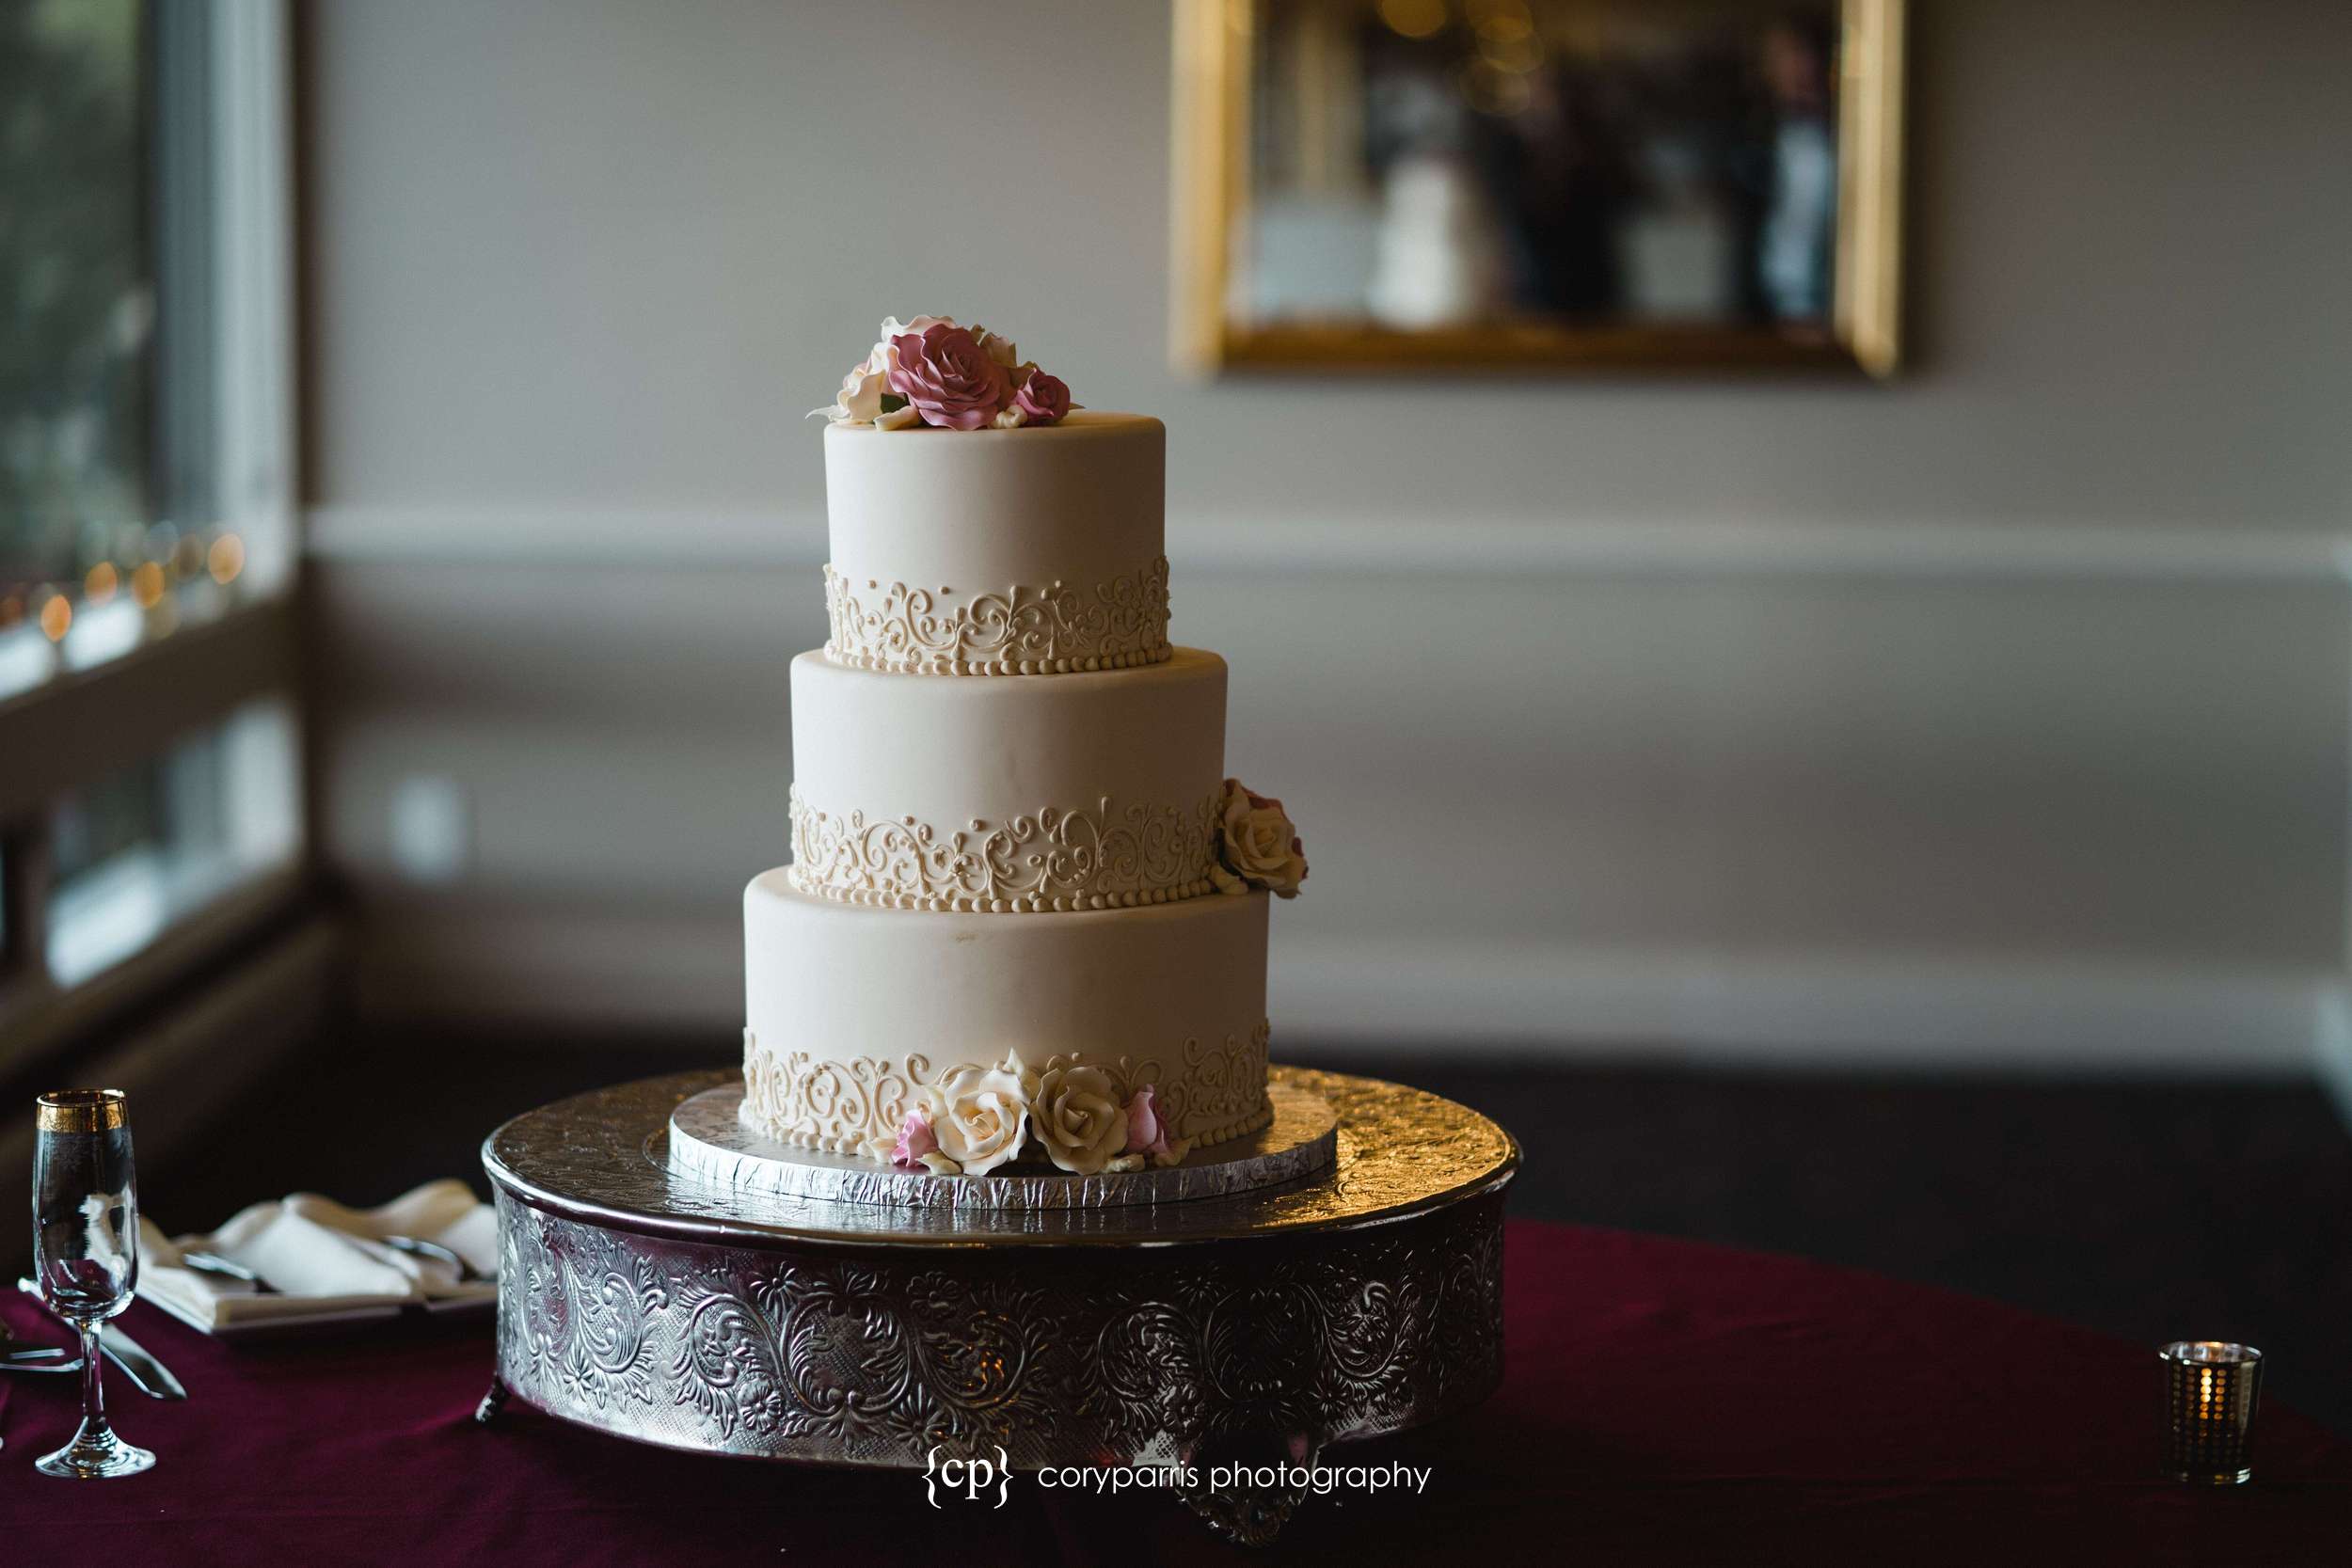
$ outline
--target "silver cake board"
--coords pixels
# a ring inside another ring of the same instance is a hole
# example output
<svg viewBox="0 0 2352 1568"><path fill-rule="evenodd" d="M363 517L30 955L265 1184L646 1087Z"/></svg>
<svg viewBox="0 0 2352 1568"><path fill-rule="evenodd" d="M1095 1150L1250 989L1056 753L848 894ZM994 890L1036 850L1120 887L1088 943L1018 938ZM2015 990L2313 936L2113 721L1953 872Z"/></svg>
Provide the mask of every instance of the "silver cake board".
<svg viewBox="0 0 2352 1568"><path fill-rule="evenodd" d="M673 1168L713 1186L797 1197L894 1207L1009 1209L1103 1208L1216 1198L1295 1180L1330 1165L1337 1155L1337 1117L1327 1101L1293 1083L1269 1085L1270 1121L1255 1132L1193 1151L1179 1164L1076 1177L1031 1158L973 1179L902 1169L852 1155L793 1147L766 1136L741 1119L744 1087L735 1082L703 1091L681 1101L670 1116L668 1159Z"/></svg>
<svg viewBox="0 0 2352 1568"><path fill-rule="evenodd" d="M1433 1095L1374 1080L1276 1067L1277 1127L1284 1105L1320 1100L1333 1117L1330 1163L1273 1184L1187 1200L1033 1205L857 1202L715 1181L673 1158L673 1115L698 1096L740 1084L735 1071L675 1074L586 1093L516 1117L485 1141L484 1163L496 1191L501 1245L497 1372L483 1418L511 1398L558 1418L631 1440L715 1454L919 1471L945 1457L1004 1457L1020 1471L1072 1465L1209 1467L1215 1455L1279 1454L1307 1465L1327 1446L1395 1433L1475 1405L1502 1376L1502 1198L1519 1159L1516 1143L1488 1118ZM1220 1490L1198 1479L1170 1487L1223 1534L1270 1541L1304 1493ZM930 1180L965 1187L993 1178Z"/></svg>

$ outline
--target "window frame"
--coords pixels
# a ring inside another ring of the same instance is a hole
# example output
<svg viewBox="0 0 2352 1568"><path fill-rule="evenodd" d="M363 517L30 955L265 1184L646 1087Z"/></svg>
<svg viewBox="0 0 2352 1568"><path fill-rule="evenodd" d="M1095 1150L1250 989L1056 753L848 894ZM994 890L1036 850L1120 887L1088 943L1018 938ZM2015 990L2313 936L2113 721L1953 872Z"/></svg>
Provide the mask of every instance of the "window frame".
<svg viewBox="0 0 2352 1568"><path fill-rule="evenodd" d="M187 977L303 896L314 871L313 835L305 811L291 868L263 874L180 919L145 949L75 988L56 987L46 966L50 815L57 799L156 754L260 697L286 699L308 733L299 661L300 605L297 467L292 35L289 0L205 0L200 16L182 0L158 0L151 14L196 44L162 69L184 71L177 112L205 116L202 211L165 213L158 245L202 251L195 293L180 302L212 318L200 396L185 387L161 393L157 440L186 439L192 404L201 449L178 454L212 470L215 521L246 540L251 594L217 618L83 670L67 670L0 703L0 1071L48 1052Z"/></svg>

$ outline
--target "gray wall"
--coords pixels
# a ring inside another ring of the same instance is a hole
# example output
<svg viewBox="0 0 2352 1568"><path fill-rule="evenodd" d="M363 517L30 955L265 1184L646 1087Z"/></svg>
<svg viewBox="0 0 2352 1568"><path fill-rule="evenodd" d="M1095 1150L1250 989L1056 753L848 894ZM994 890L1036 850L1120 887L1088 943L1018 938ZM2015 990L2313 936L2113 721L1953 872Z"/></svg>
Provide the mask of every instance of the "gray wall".
<svg viewBox="0 0 2352 1568"><path fill-rule="evenodd" d="M1146 5L312 4L306 51L311 533L335 683L326 817L333 849L369 896L372 994L387 1006L728 1026L739 1017L738 889L785 854L786 659L821 638L822 487L812 407L883 313L943 310L1005 326L1091 402L1166 418L1178 633L1233 660L1232 766L1297 810L1317 868L1310 897L1277 912L1277 1026L1293 1041L1376 1036L1813 1053L2273 1064L2298 1059L2344 949L2348 610L2338 555L2351 485L2351 208L2334 198L2352 143L2336 88L2352 64L2352 24L2334 7L1922 2L1914 30L1913 372L1900 381L1185 382L1167 370L1168 17ZM455 828L465 853L405 875L395 847Z"/></svg>

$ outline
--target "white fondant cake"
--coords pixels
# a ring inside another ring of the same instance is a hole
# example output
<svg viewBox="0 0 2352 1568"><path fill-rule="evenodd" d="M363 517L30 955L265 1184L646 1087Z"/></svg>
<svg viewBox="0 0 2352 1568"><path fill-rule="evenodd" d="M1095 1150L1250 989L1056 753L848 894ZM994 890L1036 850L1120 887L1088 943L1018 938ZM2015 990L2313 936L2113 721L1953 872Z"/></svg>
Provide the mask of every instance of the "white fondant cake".
<svg viewBox="0 0 2352 1568"><path fill-rule="evenodd" d="M1142 416L1071 412L1067 390L987 331L923 317L898 326L846 377L825 437L831 561L825 571L830 639L791 665L791 860L746 889L745 1120L787 1143L976 1176L1026 1154L1079 1174L1181 1160L1189 1148L1243 1134L1265 1122L1267 893L1295 894L1306 864L1282 807L1224 777L1225 663L1214 654L1170 646L1162 507L1165 429Z"/></svg>

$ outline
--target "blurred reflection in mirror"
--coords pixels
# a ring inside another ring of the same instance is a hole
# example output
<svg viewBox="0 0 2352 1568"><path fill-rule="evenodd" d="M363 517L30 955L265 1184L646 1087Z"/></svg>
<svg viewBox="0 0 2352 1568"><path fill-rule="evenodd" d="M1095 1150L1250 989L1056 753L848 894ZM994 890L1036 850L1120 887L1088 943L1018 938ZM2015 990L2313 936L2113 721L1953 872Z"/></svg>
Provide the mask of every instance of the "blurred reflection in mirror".
<svg viewBox="0 0 2352 1568"><path fill-rule="evenodd" d="M1899 0L1256 0L1202 1L1178 37L1184 126L1179 150L1188 227L1186 300L1213 319L1180 324L1180 343L1208 363L1642 361L1857 363L1880 372L1894 364L1895 157L1899 126Z"/></svg>

